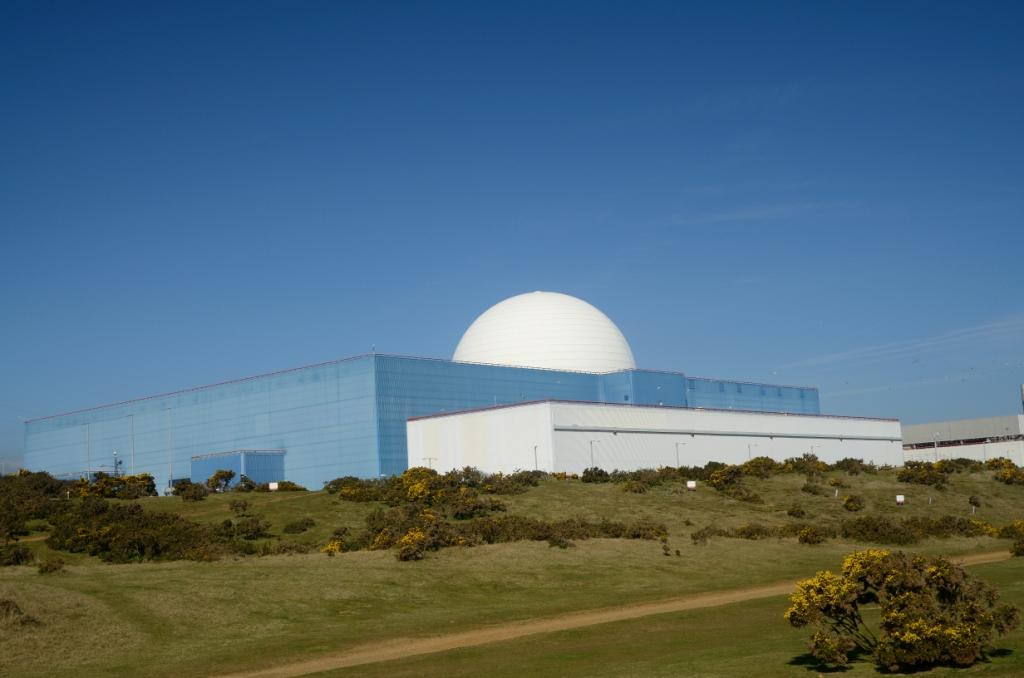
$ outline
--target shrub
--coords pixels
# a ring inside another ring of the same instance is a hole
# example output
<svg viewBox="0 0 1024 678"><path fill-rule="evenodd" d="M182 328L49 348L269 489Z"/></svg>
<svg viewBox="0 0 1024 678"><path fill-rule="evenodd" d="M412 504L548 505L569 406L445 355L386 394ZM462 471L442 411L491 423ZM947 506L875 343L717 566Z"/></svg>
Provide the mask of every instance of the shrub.
<svg viewBox="0 0 1024 678"><path fill-rule="evenodd" d="M136 475L112 476L102 472L96 472L92 477L92 481L84 478L78 480L73 484L72 492L78 496L83 497L90 496L106 498L137 499L146 496L157 496L155 481L152 475L144 473Z"/></svg>
<svg viewBox="0 0 1024 678"><path fill-rule="evenodd" d="M84 552L98 557L105 561L121 563L148 560L210 559L218 554L216 535L212 530L173 513L144 511L139 504L111 503L102 499L89 497L51 518L53 529L46 543L52 548L72 552Z"/></svg>
<svg viewBox="0 0 1024 678"><path fill-rule="evenodd" d="M338 539L332 539L320 549L321 552L331 556L344 551L344 544L342 540Z"/></svg>
<svg viewBox="0 0 1024 678"><path fill-rule="evenodd" d="M304 532L315 525L315 522L312 518L306 517L305 518L286 524L283 529L283 533L296 534Z"/></svg>
<svg viewBox="0 0 1024 678"><path fill-rule="evenodd" d="M198 501L205 500L209 493L209 491L206 486L186 480L180 480L173 485L173 494L182 498L183 501Z"/></svg>
<svg viewBox="0 0 1024 678"><path fill-rule="evenodd" d="M1000 468L993 476L995 480L1011 485L1020 485L1024 484L1024 470L1016 468Z"/></svg>
<svg viewBox="0 0 1024 678"><path fill-rule="evenodd" d="M890 671L922 669L940 665L967 666L981 658L993 637L1007 633L1019 624L1019 611L1014 607L998 604L996 591L945 558L930 558L883 550L872 549L853 553L845 558L839 575L826 571L798 583L784 617L793 627L811 626L815 631L811 638L811 653L825 664L846 665L853 650L871 654L880 668ZM881 620L876 633L869 629L861 613L862 605L879 604Z"/></svg>
<svg viewBox="0 0 1024 678"><path fill-rule="evenodd" d="M623 492L634 493L646 493L648 489L648 485L643 482L636 480L629 480L622 484Z"/></svg>
<svg viewBox="0 0 1024 678"><path fill-rule="evenodd" d="M929 462L907 461L902 468L898 470L896 478L900 482L932 486L938 489L942 489L947 482L947 474L939 470L933 463Z"/></svg>
<svg viewBox="0 0 1024 678"><path fill-rule="evenodd" d="M827 540L827 534L822 530L814 526L806 526L797 531L797 536L798 542L802 544L815 545L823 543Z"/></svg>
<svg viewBox="0 0 1024 678"><path fill-rule="evenodd" d="M710 537L725 536L729 536L729 534L726 530L713 526L707 526L690 534L692 542L696 545L706 545Z"/></svg>
<svg viewBox="0 0 1024 678"><path fill-rule="evenodd" d="M809 453L805 453L800 457L794 457L786 459L782 465L783 471L789 473L797 473L805 475L809 478L820 478L823 474L829 470L829 465L819 460L817 456Z"/></svg>
<svg viewBox="0 0 1024 678"><path fill-rule="evenodd" d="M736 485L741 481L743 473L739 466L731 465L712 471L707 478L707 484L717 490L722 490Z"/></svg>
<svg viewBox="0 0 1024 678"><path fill-rule="evenodd" d="M810 494L824 496L831 494L829 490L823 486L812 482L807 482L801 487L801 491Z"/></svg>
<svg viewBox="0 0 1024 678"><path fill-rule="evenodd" d="M215 492L222 492L226 490L230 483L234 478L236 474L231 470L221 469L214 472L206 481L206 487Z"/></svg>
<svg viewBox="0 0 1024 678"><path fill-rule="evenodd" d="M740 467L742 475L752 477L767 478L782 471L783 466L769 457L765 456L758 456L743 463Z"/></svg>
<svg viewBox="0 0 1024 678"><path fill-rule="evenodd" d="M288 491L308 491L305 487L291 481L284 480L280 481L277 481L277 491L285 492ZM268 483L262 483L254 487L254 490L260 492L271 492L269 481Z"/></svg>
<svg viewBox="0 0 1024 678"><path fill-rule="evenodd" d="M981 507L981 502L980 498L975 495L971 495L968 499L969 505L975 507Z"/></svg>
<svg viewBox="0 0 1024 678"><path fill-rule="evenodd" d="M581 477L582 482L589 483L605 483L610 481L610 476L608 472L598 467L591 467L583 470Z"/></svg>
<svg viewBox="0 0 1024 678"><path fill-rule="evenodd" d="M413 527L398 539L398 550L396 557L401 561L415 560L422 559L427 547L427 535L419 528Z"/></svg>
<svg viewBox="0 0 1024 678"><path fill-rule="evenodd" d="M258 516L252 516L243 518L234 523L232 527L233 536L246 540L253 540L269 536L270 523L266 520Z"/></svg>
<svg viewBox="0 0 1024 678"><path fill-rule="evenodd" d="M840 532L843 538L852 540L886 544L906 545L917 541L917 536L901 524L893 521L883 516L873 516L869 515L843 521Z"/></svg>
<svg viewBox="0 0 1024 678"><path fill-rule="evenodd" d="M860 495L848 495L843 497L843 501L842 504L844 509L851 512L856 512L865 508L865 501Z"/></svg>
<svg viewBox="0 0 1024 678"><path fill-rule="evenodd" d="M257 486L249 477L244 474L239 476L239 480L232 489L237 492L251 492L255 490Z"/></svg>
<svg viewBox="0 0 1024 678"><path fill-rule="evenodd" d="M837 477L830 477L827 482L829 486L836 488L847 488L850 486L841 479Z"/></svg>
<svg viewBox="0 0 1024 678"><path fill-rule="evenodd" d="M50 558L39 563L38 568L39 574L49 574L63 571L65 564L64 560L58 557Z"/></svg>
<svg viewBox="0 0 1024 678"><path fill-rule="evenodd" d="M787 509L787 515L791 517L800 518L805 517L806 513L804 509L798 504L795 503Z"/></svg>
<svg viewBox="0 0 1024 678"><path fill-rule="evenodd" d="M862 459L848 458L844 458L832 464L832 469L836 471L843 471L851 475L857 475L861 473L873 474L878 472L877 466L872 463L865 463Z"/></svg>
<svg viewBox="0 0 1024 678"><path fill-rule="evenodd" d="M229 508L235 515L240 517L245 515L250 506L249 502L245 500L232 500L229 504Z"/></svg>
<svg viewBox="0 0 1024 678"><path fill-rule="evenodd" d="M988 459L985 463L985 468L988 470L998 471L999 470L1006 469L1013 470L1017 468L1016 464L1009 459L1002 457L995 457L997 458Z"/></svg>
<svg viewBox="0 0 1024 678"><path fill-rule="evenodd" d="M740 538L751 540L758 540L773 536L773 531L769 528L763 525L757 523L743 524L735 530L735 535Z"/></svg>
<svg viewBox="0 0 1024 678"><path fill-rule="evenodd" d="M14 600L3 598L0 601L0 625L35 626L41 626L40 622L30 615L24 613L20 607Z"/></svg>
<svg viewBox="0 0 1024 678"><path fill-rule="evenodd" d="M26 547L16 544L9 544L0 547L0 566L14 566L30 564L34 559L34 555L31 550Z"/></svg>
<svg viewBox="0 0 1024 678"><path fill-rule="evenodd" d="M1017 539L1011 544L1010 551L1011 555L1015 557L1019 557L1024 556L1024 539Z"/></svg>

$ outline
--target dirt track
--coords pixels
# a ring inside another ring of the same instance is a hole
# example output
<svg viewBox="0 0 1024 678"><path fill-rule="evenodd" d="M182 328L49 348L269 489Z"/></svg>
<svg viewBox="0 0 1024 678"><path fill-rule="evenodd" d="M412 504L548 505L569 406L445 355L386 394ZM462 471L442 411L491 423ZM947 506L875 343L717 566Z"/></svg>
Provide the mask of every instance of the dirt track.
<svg viewBox="0 0 1024 678"><path fill-rule="evenodd" d="M490 626L485 628L424 638L406 638L360 646L335 654L252 672L233 674L222 678L284 678L378 662L386 661L515 639L530 635L548 633L660 614L717 606L789 594L794 588L794 580L769 585L694 595L662 601L571 613L558 616ZM1009 559L1009 552L1002 551L967 555L953 560L967 566L996 562Z"/></svg>

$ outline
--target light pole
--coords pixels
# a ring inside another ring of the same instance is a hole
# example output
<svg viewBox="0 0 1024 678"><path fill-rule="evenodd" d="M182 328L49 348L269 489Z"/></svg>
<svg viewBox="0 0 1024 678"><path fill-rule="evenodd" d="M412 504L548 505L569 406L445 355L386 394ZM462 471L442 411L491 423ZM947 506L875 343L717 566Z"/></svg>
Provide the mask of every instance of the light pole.
<svg viewBox="0 0 1024 678"><path fill-rule="evenodd" d="M428 463L428 468L432 469L432 461L436 460L438 458L432 457L425 457L421 459L425 461Z"/></svg>
<svg viewBox="0 0 1024 678"><path fill-rule="evenodd" d="M680 466L680 451L679 449L680 445L685 445L688 443L682 442L675 442L676 462L676 467L679 468Z"/></svg>
<svg viewBox="0 0 1024 678"><path fill-rule="evenodd" d="M933 449L934 461L938 461L938 450L937 452L938 445L939 433L935 432L933 435L934 441L933 445Z"/></svg>
<svg viewBox="0 0 1024 678"><path fill-rule="evenodd" d="M130 430L131 452L131 474L135 476L135 443L134 420L134 414L128 415L130 422Z"/></svg>
<svg viewBox="0 0 1024 678"><path fill-rule="evenodd" d="M752 457L752 447L754 447L758 445L756 444L748 443L748 462ZM813 445L812 447L812 454L813 452Z"/></svg>
<svg viewBox="0 0 1024 678"><path fill-rule="evenodd" d="M589 441L590 447L590 467L593 468L595 467L594 458L594 447L595 442L600 444L600 441L592 440Z"/></svg>
<svg viewBox="0 0 1024 678"><path fill-rule="evenodd" d="M538 459L538 445L534 445L533 447L534 455L535 467L535 471L539 470Z"/></svg>

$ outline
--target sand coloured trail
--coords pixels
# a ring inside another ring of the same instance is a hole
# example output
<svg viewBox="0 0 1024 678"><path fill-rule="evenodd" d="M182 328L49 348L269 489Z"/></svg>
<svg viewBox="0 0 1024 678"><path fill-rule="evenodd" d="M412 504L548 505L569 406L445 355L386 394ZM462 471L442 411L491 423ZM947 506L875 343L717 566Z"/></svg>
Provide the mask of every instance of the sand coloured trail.
<svg viewBox="0 0 1024 678"><path fill-rule="evenodd" d="M221 678L287 678L360 665L387 661L516 639L529 635L549 633L661 614L718 606L790 594L794 588L796 581L787 581L769 585L700 594L655 602L634 604L602 609L569 613L553 617L527 620L496 625L478 629L424 638L404 638L359 646L338 653L261 670L226 675ZM1006 551L973 554L950 559L967 566L997 562L1009 559L1011 555Z"/></svg>

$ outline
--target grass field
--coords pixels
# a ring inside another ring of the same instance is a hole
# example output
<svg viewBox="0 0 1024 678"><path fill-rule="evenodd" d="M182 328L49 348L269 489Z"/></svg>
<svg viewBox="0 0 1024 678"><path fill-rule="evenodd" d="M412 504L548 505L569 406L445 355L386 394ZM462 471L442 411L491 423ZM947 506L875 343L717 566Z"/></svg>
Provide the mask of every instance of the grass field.
<svg viewBox="0 0 1024 678"><path fill-rule="evenodd" d="M795 579L837 564L845 553L865 545L833 541L811 548L788 538L753 541L719 538L704 546L693 545L687 535L708 524L731 528L752 521L771 525L787 522L786 509L796 501L809 513L804 520L828 524L849 516L837 498L800 493L803 475L744 481L765 499L763 506L738 502L705 488L691 494L674 485L657 487L644 494L624 493L620 486L549 480L524 494L502 498L511 512L549 519L577 516L625 520L648 515L668 525L671 545L681 556L664 557L657 542L590 539L564 551L538 542L440 550L421 562L399 563L390 552L368 551L330 557L317 553L287 556L232 558L210 563L184 562L109 565L85 556L59 554L72 564L65 573L39 576L33 566L0 569L0 598L11 598L43 625L1 629L0 672L16 675L105 675L138 672L142 664L149 675L195 676L260 668L385 639L428 636L507 621ZM789 663L804 652L804 632L791 631L780 619L785 599L773 599L600 626L357 669L365 675L468 675L486 672L501 675L512 665L536 675L734 675L801 675L807 668ZM864 495L869 506L864 512L897 515L970 515L969 495L983 498L976 516L999 525L1024 516L1024 488L995 483L988 473L955 475L945 491L896 483L890 474L838 476L851 487L838 492ZM309 516L317 525L287 539L322 544L337 526L358 529L372 505L342 502L323 492L243 495L279 536L283 524ZM227 503L238 494L226 494L192 504L173 497L143 500L149 510L175 510L197 521L215 523L231 516ZM1007 541L985 538L929 540L911 548L922 552L956 554L1008 548ZM976 568L1024 607L1024 568L1015 561ZM1019 632L1004 643L1012 652L976 669L1020 674L1023 643ZM43 557L51 553L38 533L25 541ZM897 492L908 495L909 505L897 509L892 500Z"/></svg>

